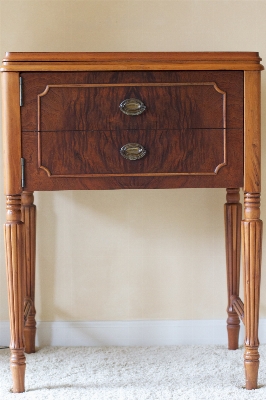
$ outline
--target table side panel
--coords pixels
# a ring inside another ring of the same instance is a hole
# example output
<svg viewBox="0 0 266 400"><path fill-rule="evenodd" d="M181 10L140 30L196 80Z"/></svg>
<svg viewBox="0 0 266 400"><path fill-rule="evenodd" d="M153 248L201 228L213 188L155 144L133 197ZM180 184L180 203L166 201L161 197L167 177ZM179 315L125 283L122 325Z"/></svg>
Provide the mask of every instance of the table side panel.
<svg viewBox="0 0 266 400"><path fill-rule="evenodd" d="M15 72L7 72L2 74L2 119L3 141L4 171L4 190L6 195L17 194L21 193L21 125L19 101L19 74Z"/></svg>
<svg viewBox="0 0 266 400"><path fill-rule="evenodd" d="M254 71L246 71L244 77L244 94L245 98L244 121L245 119L244 128L245 143L244 150L244 191L249 192L260 193L261 189L261 79L260 72Z"/></svg>

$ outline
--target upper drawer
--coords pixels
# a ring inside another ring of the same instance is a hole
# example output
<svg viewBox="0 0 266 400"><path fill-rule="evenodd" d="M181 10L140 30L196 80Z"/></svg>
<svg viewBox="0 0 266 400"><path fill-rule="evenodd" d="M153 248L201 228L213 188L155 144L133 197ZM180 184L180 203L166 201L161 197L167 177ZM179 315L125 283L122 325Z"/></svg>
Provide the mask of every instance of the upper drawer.
<svg viewBox="0 0 266 400"><path fill-rule="evenodd" d="M89 130L146 129L173 129L224 128L226 124L226 93L220 90L215 83L182 83L152 84L142 83L138 85L102 84L104 85L82 84L48 85L43 93L38 96L38 130L42 131ZM125 108L120 109L120 104L125 102Z"/></svg>
<svg viewBox="0 0 266 400"><path fill-rule="evenodd" d="M87 73L83 72L73 73L26 73L22 74L24 82L24 107L22 107L22 130L27 131L102 130L139 129L219 129L229 127L241 128L243 124L243 75L242 71L230 72L201 72L167 71L163 72L139 72ZM144 103L145 109L140 115L127 115L122 112L119 106L125 99L136 99Z"/></svg>

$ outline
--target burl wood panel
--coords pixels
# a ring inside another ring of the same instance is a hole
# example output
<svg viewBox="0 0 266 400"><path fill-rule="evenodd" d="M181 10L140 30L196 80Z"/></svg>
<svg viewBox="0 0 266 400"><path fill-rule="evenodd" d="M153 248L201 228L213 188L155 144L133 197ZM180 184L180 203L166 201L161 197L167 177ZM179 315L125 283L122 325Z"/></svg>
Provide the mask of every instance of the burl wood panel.
<svg viewBox="0 0 266 400"><path fill-rule="evenodd" d="M102 86L97 84L83 85L50 85L46 87L45 91L38 96L38 130L42 131L85 130L110 130L133 129L187 129L210 128L224 128L226 117L226 94L219 89L214 82L207 83L171 84L167 83L157 84L145 84L123 86L111 84L111 86ZM142 114L134 116L126 115L118 108L122 101L131 98L139 99L145 104L146 108Z"/></svg>
<svg viewBox="0 0 266 400"><path fill-rule="evenodd" d="M52 190L56 181L61 188L84 189L98 189L119 188L124 185L135 188L186 187L218 187L241 186L243 173L243 75L242 71L232 72L147 72L85 73L23 73L24 91L22 114L23 143L22 147L26 165L26 190ZM119 109L119 105L124 99L133 97L142 100L147 107L143 114L135 116L124 115ZM125 160L119 153L121 146L130 143L139 143L146 148L147 154L143 159L134 161ZM195 181L194 175L202 175L202 180ZM166 178L163 182L160 177Z"/></svg>
<svg viewBox="0 0 266 400"><path fill-rule="evenodd" d="M212 113L214 107L211 101L222 102L223 96L211 85L195 87L191 84L188 88L184 86L164 88L162 97L162 89L156 88L155 84L215 83L220 90L226 93L227 115L226 127L237 128L243 128L243 71L237 71L150 71L125 71L123 72L83 72L71 73L67 72L57 73L22 73L23 83L23 106L21 110L23 131L33 131L37 130L38 96L45 92L48 85L121 85L125 84L129 87L92 88L88 89L82 88L78 93L82 97L90 91L92 98L88 106L84 106L81 101L78 106L82 114L83 121L81 123L68 120L67 124L74 124L75 130L78 123L78 129L84 130L84 119L88 118L89 126L94 118L97 129L105 129L97 117L110 118L108 114L112 113L112 119L118 119L127 123L127 116L123 116L118 107L125 97L141 96L148 93L148 110L140 118L140 122L147 118L147 112L150 124L141 128L157 129L161 127L151 122L158 119L158 115L155 115L155 111L164 118L163 122L171 126L167 116L174 116L175 129L188 127L193 128L222 128L223 124L217 125L217 114L214 121ZM59 123L58 130L64 129L64 119L61 110L69 106L69 98L67 94L74 91L74 100L78 91L73 88L53 88L56 99L51 101L58 107L60 112L53 115L54 120L50 119L53 124ZM193 123L187 114L193 110L192 105L205 116L203 124L199 121L202 119L201 115L195 113ZM93 104L95 100L95 91L100 94L100 98L96 100L100 110L96 110ZM49 101L53 89L50 89L46 96L43 96L42 101ZM112 98L104 98L104 91L111 91ZM172 99L173 95L178 96L182 91L186 98ZM136 124L137 129L142 126L138 124L139 117L130 124ZM45 130L51 130L47 122L43 120ZM153 86L141 88L140 83ZM74 109L74 116L80 117ZM174 114L169 109L170 105L174 110ZM89 106L91 112L86 116ZM159 89L160 97L156 94ZM101 114L102 108L106 113ZM73 129L68 125L67 130ZM90 116L92 109L94 114ZM60 115L60 121L56 121ZM192 92L190 97L188 91ZM181 124L186 122L187 126ZM109 125L108 129L113 127Z"/></svg>
<svg viewBox="0 0 266 400"><path fill-rule="evenodd" d="M139 140L147 149L147 154L143 159L134 161L125 160L119 153L120 145L127 142L119 142L116 132L105 134L104 132L90 133L90 136L97 135L102 139L95 142L97 147L93 148L93 142L88 142L88 133L80 132L52 132L45 132L41 134L41 150L43 142L47 141L47 148L45 154L41 151L40 158L43 166L51 169L50 173L66 175L63 177L49 177L49 172L39 167L38 152L38 132L25 132L23 136L23 155L26 160L26 190L55 190L56 187L62 189L94 189L145 188L212 187L226 187L228 182L233 186L240 186L243 182L243 153L242 130L226 130L226 149L227 165L223 166L224 155L222 146L223 130L200 131L175 131L170 133L172 137L176 133L173 143L164 148L159 145L160 139L164 144L168 137L163 131L155 133L153 137L145 132L145 136ZM180 141L182 137L193 138L192 141L186 141L186 153L182 149ZM94 155L91 159L89 155L91 151L86 150L87 157L84 157L82 142L86 149L90 146L94 151ZM66 143L66 136L71 137L70 144L58 147L62 135L62 142ZM208 154L209 145L216 140L214 149ZM141 132L133 132L130 137L140 138ZM200 143L202 138L205 148L197 148L195 144ZM88 174L93 172L95 177L80 177L84 173ZM129 139L128 132L119 135L119 140L125 136ZM74 165L76 175L73 179L71 169ZM178 149L179 157L175 156L174 146ZM152 151L156 153L156 159L150 158ZM146 143L147 138L152 138L152 143ZM124 167L123 176L113 176L115 174L120 175ZM56 143L56 147L52 147L53 139ZM98 152L100 144L105 146ZM207 155L207 164L203 154ZM216 143L218 137L220 144ZM213 171L217 168L217 174ZM101 178L96 174L102 174ZM132 176L125 176L126 173ZM69 146L75 142L74 146ZM106 158L108 154L112 155Z"/></svg>
<svg viewBox="0 0 266 400"><path fill-rule="evenodd" d="M226 164L225 142L226 138L226 132L220 129L216 130L212 129L206 130L157 130L147 131L143 130L125 131L77 131L43 132L39 133L39 166L44 169L52 176L113 176L130 175L143 176L166 174L206 174L213 175ZM141 143L147 151L144 158L132 161L122 157L119 151L125 143Z"/></svg>

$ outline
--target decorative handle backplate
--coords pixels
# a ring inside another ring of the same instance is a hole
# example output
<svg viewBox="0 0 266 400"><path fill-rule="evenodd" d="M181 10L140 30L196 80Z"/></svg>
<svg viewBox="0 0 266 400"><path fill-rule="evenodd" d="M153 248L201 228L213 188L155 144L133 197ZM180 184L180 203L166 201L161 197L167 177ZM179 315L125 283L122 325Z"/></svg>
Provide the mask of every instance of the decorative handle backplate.
<svg viewBox="0 0 266 400"><path fill-rule="evenodd" d="M137 143L126 143L120 150L120 154L125 158L129 160L135 160L140 159L145 156L146 152L146 149L141 145Z"/></svg>
<svg viewBox="0 0 266 400"><path fill-rule="evenodd" d="M133 116L141 114L145 111L146 107L144 103L141 100L133 98L129 98L131 99L126 99L123 101L121 103L119 107L122 112L127 115Z"/></svg>

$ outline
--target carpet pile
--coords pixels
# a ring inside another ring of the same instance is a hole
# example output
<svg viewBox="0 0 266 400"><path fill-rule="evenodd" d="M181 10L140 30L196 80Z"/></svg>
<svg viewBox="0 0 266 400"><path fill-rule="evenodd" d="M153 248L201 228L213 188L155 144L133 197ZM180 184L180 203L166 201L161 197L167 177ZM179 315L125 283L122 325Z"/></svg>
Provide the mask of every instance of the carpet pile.
<svg viewBox="0 0 266 400"><path fill-rule="evenodd" d="M225 346L180 346L158 347L47 347L41 348L34 354L27 355L26 384L26 392L22 394L15 394L11 392L12 385L9 364L9 349L0 350L0 400L46 399L75 400L170 400L229 400L266 399L266 345L261 345L260 350L261 358L259 378L259 389L246 392L244 385L243 348L235 351L228 351Z"/></svg>

